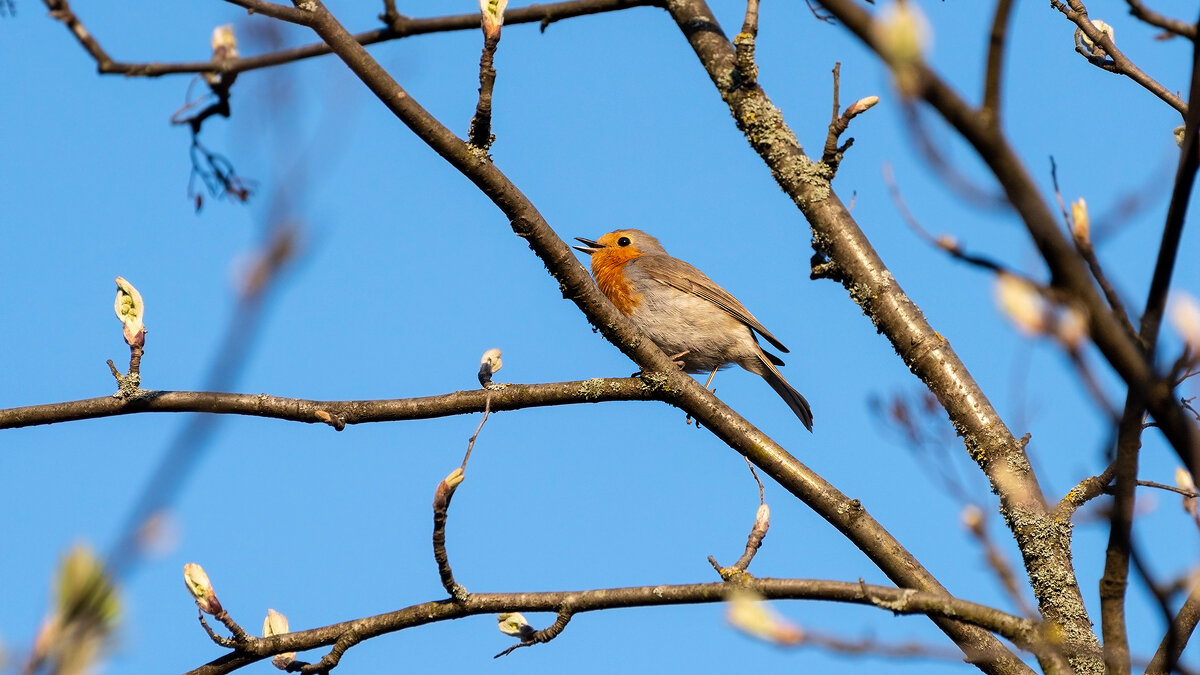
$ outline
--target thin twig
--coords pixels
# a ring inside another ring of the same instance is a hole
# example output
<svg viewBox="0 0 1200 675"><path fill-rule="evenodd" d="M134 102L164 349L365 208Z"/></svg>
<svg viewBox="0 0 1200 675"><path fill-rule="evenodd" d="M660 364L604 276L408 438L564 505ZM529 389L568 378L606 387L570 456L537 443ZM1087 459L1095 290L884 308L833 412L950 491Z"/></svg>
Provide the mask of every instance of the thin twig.
<svg viewBox="0 0 1200 675"><path fill-rule="evenodd" d="M1086 7L1080 0L1066 0L1066 4L1060 0L1050 0L1051 7L1061 12L1066 18L1077 26L1080 33L1086 36L1093 45L1090 51L1077 41L1076 51L1085 57L1091 63L1105 70L1126 76L1153 94L1183 115L1187 112L1187 104L1167 88L1144 72L1115 46L1109 34L1098 29L1089 19Z"/></svg>
<svg viewBox="0 0 1200 675"><path fill-rule="evenodd" d="M486 155L494 140L491 127L493 90L497 74L494 65L494 58L501 36L501 30L498 25L492 33L484 26L484 45L481 54L479 76L480 86L476 109L469 126L468 141Z"/></svg>
<svg viewBox="0 0 1200 675"><path fill-rule="evenodd" d="M1019 273L1004 264L985 257L967 252L961 245L956 238L946 235L936 237L926 230L908 208L898 186L890 163L883 163L883 177L895 207L907 225L922 239L931 245L945 252L954 258L970 265L995 273L1004 274L1023 279L1034 287L1042 289L1042 285Z"/></svg>
<svg viewBox="0 0 1200 675"><path fill-rule="evenodd" d="M559 609L555 622L546 628L541 630L532 632L518 643L511 646L497 654L492 658L499 658L507 655L518 648L541 644L551 641L563 631L572 617L573 612L570 608Z"/></svg>
<svg viewBox="0 0 1200 675"><path fill-rule="evenodd" d="M448 509L455 490L464 478L464 471L460 468L455 470L437 485L433 502L433 523L432 546L440 580L450 597L459 602L466 600L469 595L467 590L455 580L446 549L445 529L448 517Z"/></svg>
<svg viewBox="0 0 1200 675"><path fill-rule="evenodd" d="M1141 0L1126 0L1132 16L1148 24L1162 29L1171 34L1193 40L1197 38L1196 26L1187 22L1169 17L1149 9Z"/></svg>
<svg viewBox="0 0 1200 675"><path fill-rule="evenodd" d="M1089 233L1076 226L1074 219L1068 211L1059 186L1056 163L1052 155L1050 159L1052 182L1056 198L1068 230L1072 234L1072 238L1077 250L1086 262L1091 273L1099 285L1115 316L1126 330L1131 339L1140 340L1122 300L1104 272L1097 256Z"/></svg>
<svg viewBox="0 0 1200 675"><path fill-rule="evenodd" d="M1195 583L1192 587L1185 601L1171 622L1167 631L1145 671L1145 675L1168 675L1172 670L1171 664L1178 663L1183 651L1200 620L1200 583Z"/></svg>
<svg viewBox="0 0 1200 675"><path fill-rule="evenodd" d="M1037 617L1036 609L1031 605L1022 592L1015 570L996 544L988 534L983 510L976 506L970 506L972 516L966 519L968 530L985 552L985 559L1006 593L1022 615L1032 619Z"/></svg>
<svg viewBox="0 0 1200 675"><path fill-rule="evenodd" d="M760 505L765 504L765 491L763 483L759 477L752 463L746 458L742 458L745 460L749 470L758 487Z"/></svg>
<svg viewBox="0 0 1200 675"><path fill-rule="evenodd" d="M756 41L758 30L759 0L746 0L746 10L742 29L732 42L735 48L735 61L738 72L741 78L740 86L747 87L753 87L757 85L758 68L755 57Z"/></svg>
<svg viewBox="0 0 1200 675"><path fill-rule="evenodd" d="M474 433L469 439L468 447L466 451L460 467L464 472L474 447L475 442L479 435L491 412L491 390L485 398L483 413L480 421Z"/></svg>
<svg viewBox="0 0 1200 675"><path fill-rule="evenodd" d="M836 62L833 71L833 108L821 162L830 168L829 181L835 176L845 153L854 143L854 138L848 138L845 143L838 145L839 138L847 129L851 120L875 105L879 99L875 96L866 97L858 100L849 106L839 115L840 62Z"/></svg>

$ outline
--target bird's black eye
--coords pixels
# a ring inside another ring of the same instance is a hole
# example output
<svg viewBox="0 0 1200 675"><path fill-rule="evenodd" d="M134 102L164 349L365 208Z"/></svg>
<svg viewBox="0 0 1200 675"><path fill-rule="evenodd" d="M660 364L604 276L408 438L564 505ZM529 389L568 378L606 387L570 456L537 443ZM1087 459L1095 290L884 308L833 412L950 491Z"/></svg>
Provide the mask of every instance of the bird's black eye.
<svg viewBox="0 0 1200 675"><path fill-rule="evenodd" d="M627 237L620 237L617 242L618 246L623 247L631 245L631 240Z"/></svg>

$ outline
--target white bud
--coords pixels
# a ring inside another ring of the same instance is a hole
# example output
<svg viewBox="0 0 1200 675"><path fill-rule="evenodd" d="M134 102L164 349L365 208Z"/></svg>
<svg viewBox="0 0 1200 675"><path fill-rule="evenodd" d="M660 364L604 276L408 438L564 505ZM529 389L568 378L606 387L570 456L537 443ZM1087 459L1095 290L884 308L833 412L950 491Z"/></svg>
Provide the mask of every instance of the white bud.
<svg viewBox="0 0 1200 675"><path fill-rule="evenodd" d="M1196 491L1196 487L1191 475L1184 467L1178 467L1175 471L1175 477L1176 487L1182 490L1194 492Z"/></svg>
<svg viewBox="0 0 1200 675"><path fill-rule="evenodd" d="M185 584L201 611L211 615L219 614L223 609L216 595L213 587L203 568L198 563L187 563L184 568Z"/></svg>
<svg viewBox="0 0 1200 675"><path fill-rule="evenodd" d="M237 41L232 24L225 24L214 29L212 34L211 41L212 55L214 61L220 61L238 58Z"/></svg>
<svg viewBox="0 0 1200 675"><path fill-rule="evenodd" d="M846 114L849 117L853 117L873 107L878 104L880 100L878 96L869 96L860 99L854 103L847 109Z"/></svg>
<svg viewBox="0 0 1200 675"><path fill-rule="evenodd" d="M1107 34L1110 39L1115 45L1115 32L1112 26L1101 20L1093 19L1091 21L1093 26L1103 34ZM1080 36L1080 41L1091 51L1095 46L1093 42L1086 34L1081 31Z"/></svg>
<svg viewBox="0 0 1200 675"><path fill-rule="evenodd" d="M907 97L916 96L919 83L919 66L931 42L931 29L928 20L916 4L902 0L896 0L880 10L874 24L876 41L880 55L892 69L896 85L901 94Z"/></svg>
<svg viewBox="0 0 1200 675"><path fill-rule="evenodd" d="M285 634L289 632L288 620L284 614L269 608L263 624L263 638ZM280 670L286 670L295 660L296 652L287 652L275 655L272 659L272 663Z"/></svg>
<svg viewBox="0 0 1200 675"><path fill-rule="evenodd" d="M1081 198L1071 203L1071 216L1073 224L1073 235L1082 241L1088 241L1090 236L1090 219L1085 199Z"/></svg>
<svg viewBox="0 0 1200 675"><path fill-rule="evenodd" d="M482 15L482 26L486 36L490 37L498 35L503 24L504 12L509 0L480 0L479 4Z"/></svg>
<svg viewBox="0 0 1200 675"><path fill-rule="evenodd" d="M144 346L144 335L145 331L144 320L145 307L142 297L135 287L123 278L118 276L115 280L118 288L114 304L114 310L117 317L123 324L123 331L126 342L132 346Z"/></svg>
<svg viewBox="0 0 1200 675"><path fill-rule="evenodd" d="M1200 355L1200 305L1194 297L1184 292L1177 292L1173 296L1169 312L1169 318L1172 325L1180 336L1186 343L1194 355Z"/></svg>
<svg viewBox="0 0 1200 675"><path fill-rule="evenodd" d="M480 363L478 378L481 384L486 387L491 381L492 375L500 370L503 365L501 357L502 351L496 348L493 348L486 351L482 356Z"/></svg>
<svg viewBox="0 0 1200 675"><path fill-rule="evenodd" d="M520 613L514 612L509 613L502 613L497 616L498 628L504 634L516 637L523 638L534 632L532 627Z"/></svg>
<svg viewBox="0 0 1200 675"><path fill-rule="evenodd" d="M793 624L771 609L757 593L743 589L737 589L730 594L727 618L730 624L749 635L782 646L799 645L804 639L804 632L797 626Z"/></svg>
<svg viewBox="0 0 1200 675"><path fill-rule="evenodd" d="M996 295L1000 308L1023 333L1034 335L1044 333L1046 328L1048 309L1045 299L1034 285L1023 279L1009 274L1000 273L997 280Z"/></svg>

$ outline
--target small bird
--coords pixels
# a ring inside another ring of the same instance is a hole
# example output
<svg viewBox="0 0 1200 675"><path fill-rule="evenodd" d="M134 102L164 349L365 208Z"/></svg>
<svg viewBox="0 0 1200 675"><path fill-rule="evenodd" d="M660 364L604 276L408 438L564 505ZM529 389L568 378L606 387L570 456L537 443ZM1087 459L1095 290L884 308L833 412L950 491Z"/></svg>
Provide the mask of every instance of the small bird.
<svg viewBox="0 0 1200 675"><path fill-rule="evenodd" d="M740 302L693 265L670 256L656 238L638 229L622 229L605 234L597 241L576 237L584 246L573 247L590 256L592 273L603 294L661 349L690 373L711 372L709 383L719 368L734 364L763 377L788 405L808 430L812 431L812 414L807 400L786 381L777 368L783 361L759 347L755 331L781 352L789 352Z"/></svg>

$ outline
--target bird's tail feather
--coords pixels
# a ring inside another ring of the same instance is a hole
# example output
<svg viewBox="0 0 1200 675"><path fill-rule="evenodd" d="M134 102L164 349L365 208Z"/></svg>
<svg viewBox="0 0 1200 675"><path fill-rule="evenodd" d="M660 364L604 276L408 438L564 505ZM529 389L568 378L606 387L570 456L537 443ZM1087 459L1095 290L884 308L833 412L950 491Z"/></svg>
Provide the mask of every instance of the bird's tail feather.
<svg viewBox="0 0 1200 675"><path fill-rule="evenodd" d="M785 401L810 433L813 428L813 418L810 406L806 399L793 387L789 384L771 361L760 351L760 359L764 368L762 376L781 398Z"/></svg>

